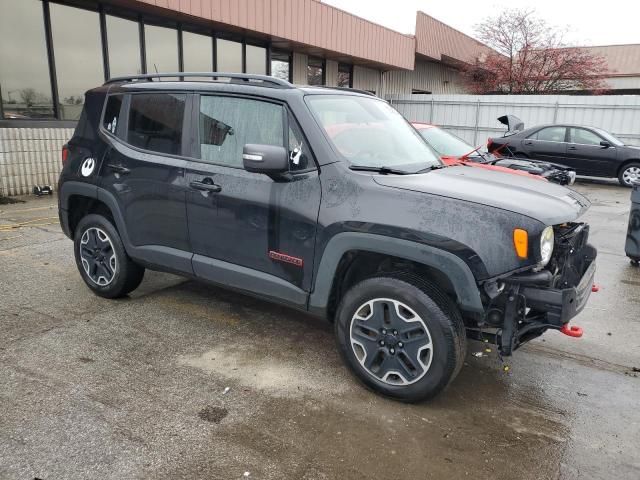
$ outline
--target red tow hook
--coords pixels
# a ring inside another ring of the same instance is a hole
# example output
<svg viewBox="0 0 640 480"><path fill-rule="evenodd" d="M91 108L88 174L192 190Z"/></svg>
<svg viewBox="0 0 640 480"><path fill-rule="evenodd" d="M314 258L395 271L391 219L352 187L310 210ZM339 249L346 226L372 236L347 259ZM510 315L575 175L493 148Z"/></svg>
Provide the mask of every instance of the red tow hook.
<svg viewBox="0 0 640 480"><path fill-rule="evenodd" d="M592 292L595 293L599 291L600 290L600 286L594 283L592 286Z"/></svg>
<svg viewBox="0 0 640 480"><path fill-rule="evenodd" d="M566 323L560 330L560 332L570 337L577 338L579 338L583 336L583 330L581 327L575 326L570 326Z"/></svg>

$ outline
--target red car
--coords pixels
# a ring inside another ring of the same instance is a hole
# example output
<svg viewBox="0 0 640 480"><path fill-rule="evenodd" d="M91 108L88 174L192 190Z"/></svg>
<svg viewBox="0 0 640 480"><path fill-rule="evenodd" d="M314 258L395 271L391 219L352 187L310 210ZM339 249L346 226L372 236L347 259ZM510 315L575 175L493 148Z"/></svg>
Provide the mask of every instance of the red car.
<svg viewBox="0 0 640 480"><path fill-rule="evenodd" d="M519 170L483 162L483 156L478 152L479 148L475 148L471 146L458 137L436 126L424 123L412 122L412 124L426 141L436 152L444 163L450 166L462 164L485 169L509 173L524 176L543 181L548 181L542 176Z"/></svg>

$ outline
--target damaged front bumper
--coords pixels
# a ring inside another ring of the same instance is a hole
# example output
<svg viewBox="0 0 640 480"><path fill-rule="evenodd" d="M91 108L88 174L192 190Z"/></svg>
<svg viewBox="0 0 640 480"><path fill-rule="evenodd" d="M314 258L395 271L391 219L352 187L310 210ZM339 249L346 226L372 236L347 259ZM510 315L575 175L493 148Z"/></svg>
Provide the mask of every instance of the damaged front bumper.
<svg viewBox="0 0 640 480"><path fill-rule="evenodd" d="M552 260L545 269L510 275L485 286L485 291L491 296L485 317L479 328L468 330L470 337L495 342L503 355L509 355L521 345L550 329L555 329L570 333L568 322L583 310L591 294L595 275L597 250L587 242L589 229L588 225L574 223L556 227L556 242Z"/></svg>

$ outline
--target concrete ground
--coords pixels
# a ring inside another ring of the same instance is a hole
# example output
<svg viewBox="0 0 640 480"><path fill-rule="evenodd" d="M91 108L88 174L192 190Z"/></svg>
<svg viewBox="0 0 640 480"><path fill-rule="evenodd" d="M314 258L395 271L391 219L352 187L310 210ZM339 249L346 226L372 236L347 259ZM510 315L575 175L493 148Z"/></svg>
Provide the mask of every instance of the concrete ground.
<svg viewBox="0 0 640 480"><path fill-rule="evenodd" d="M510 357L508 373L494 352L479 358L470 354L484 348L473 342L464 369L447 391L429 403L406 405L384 399L362 388L339 360L330 326L287 309L170 275L148 272L141 287L126 299L111 302L92 295L81 280L74 263L71 243L59 230L53 198L31 199L26 203L0 206L0 401L0 479L250 478L263 479L458 479L640 479L640 374L632 370L640 366L640 270L631 268L623 252L630 191L606 182L583 182L576 187L594 202L586 220L592 224L592 241L599 249L597 281L602 287L575 322L586 330L579 341L551 331ZM20 222L31 222L32 228L7 229Z"/></svg>

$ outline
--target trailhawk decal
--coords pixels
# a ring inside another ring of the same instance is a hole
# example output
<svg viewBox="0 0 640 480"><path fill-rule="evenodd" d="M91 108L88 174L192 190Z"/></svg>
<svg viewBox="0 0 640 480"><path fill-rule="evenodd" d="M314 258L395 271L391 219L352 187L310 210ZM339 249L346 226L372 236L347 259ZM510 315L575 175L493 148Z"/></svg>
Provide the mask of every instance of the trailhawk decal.
<svg viewBox="0 0 640 480"><path fill-rule="evenodd" d="M291 264L299 267L303 267L303 259L291 256L278 252L272 250L268 252L269 258L278 261Z"/></svg>

